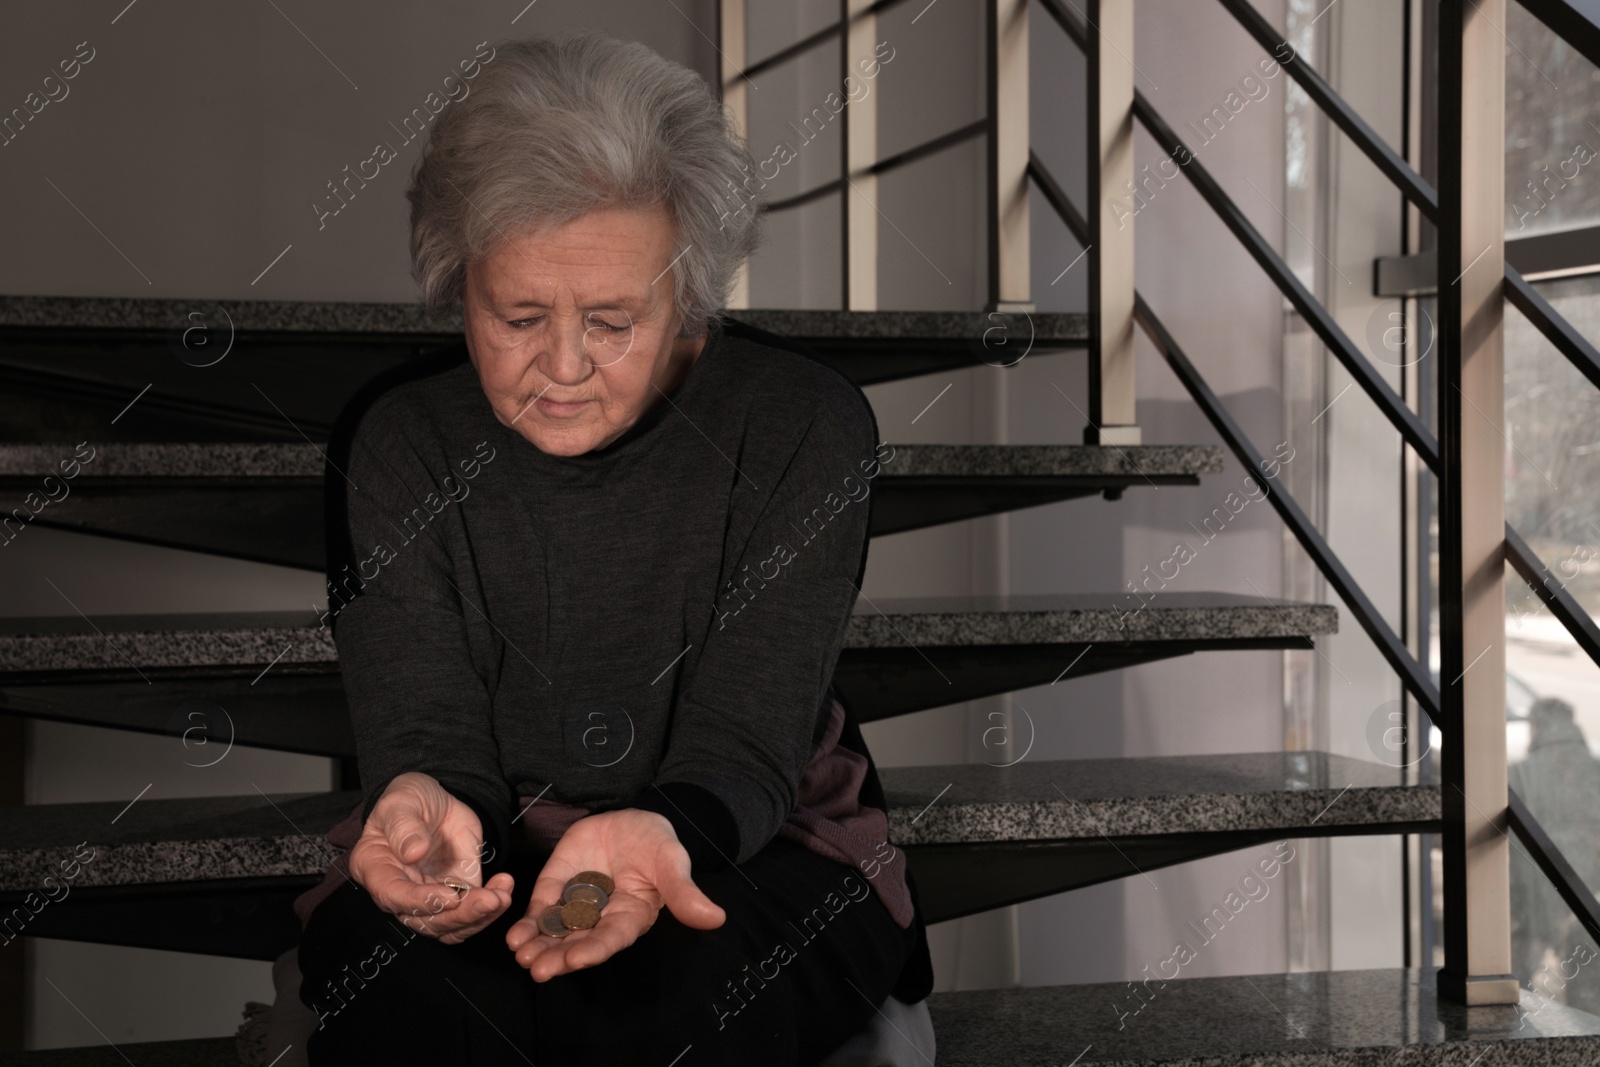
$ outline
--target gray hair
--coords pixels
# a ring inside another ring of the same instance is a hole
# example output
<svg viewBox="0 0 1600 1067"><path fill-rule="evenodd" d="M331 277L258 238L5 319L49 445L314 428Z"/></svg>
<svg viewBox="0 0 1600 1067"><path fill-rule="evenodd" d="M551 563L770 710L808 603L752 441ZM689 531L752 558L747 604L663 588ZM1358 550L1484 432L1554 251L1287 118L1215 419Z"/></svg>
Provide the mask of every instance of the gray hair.
<svg viewBox="0 0 1600 1067"><path fill-rule="evenodd" d="M625 42L591 30L498 44L466 96L450 104L436 122L410 186L412 274L431 313L446 316L460 306L468 263L483 259L511 235L563 224L596 209L665 206L676 224L681 256L674 265L676 310L683 316L682 336L700 336L726 302L735 272L759 241L757 217L744 188L753 169L751 157L707 83L695 73L636 42Z"/></svg>

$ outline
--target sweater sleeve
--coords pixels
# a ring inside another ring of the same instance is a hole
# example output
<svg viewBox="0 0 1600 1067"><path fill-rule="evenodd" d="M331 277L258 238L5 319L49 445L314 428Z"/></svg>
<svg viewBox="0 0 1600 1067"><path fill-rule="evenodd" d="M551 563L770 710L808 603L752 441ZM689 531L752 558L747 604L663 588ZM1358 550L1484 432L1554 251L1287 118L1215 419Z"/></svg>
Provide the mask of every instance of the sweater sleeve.
<svg viewBox="0 0 1600 1067"><path fill-rule="evenodd" d="M340 668L355 731L360 776L368 814L393 777L412 771L429 774L478 813L488 845L500 856L509 836L511 798L492 731L489 687L470 655L468 617L477 585L462 523L461 474L449 470L449 456L426 462L411 437L427 433L423 421L403 416L403 406L385 399L374 406L356 429L346 469L328 476L346 478L348 528L357 562L344 584L330 590L330 611L343 595L356 594L334 617Z"/></svg>
<svg viewBox="0 0 1600 1067"><path fill-rule="evenodd" d="M667 748L653 785L632 806L657 811L672 821L697 868L745 861L767 844L796 807L801 773L811 754L822 706L856 597L866 546L871 478L877 475L872 414L858 390L835 392L810 420L775 485L762 487L766 498L715 605L709 635L679 693Z"/></svg>

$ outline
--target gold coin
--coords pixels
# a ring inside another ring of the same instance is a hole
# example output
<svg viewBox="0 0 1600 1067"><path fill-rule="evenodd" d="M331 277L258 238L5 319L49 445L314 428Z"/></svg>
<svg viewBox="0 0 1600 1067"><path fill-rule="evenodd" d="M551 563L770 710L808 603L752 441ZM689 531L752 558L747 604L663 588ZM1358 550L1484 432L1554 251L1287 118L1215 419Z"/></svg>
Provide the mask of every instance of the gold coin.
<svg viewBox="0 0 1600 1067"><path fill-rule="evenodd" d="M592 928L599 922L600 910L592 901L576 900L560 906L560 917L565 926L575 930Z"/></svg>
<svg viewBox="0 0 1600 1067"><path fill-rule="evenodd" d="M541 933L556 937L563 937L571 930L563 917L563 907L559 905L552 905L541 912L538 919L538 925Z"/></svg>
<svg viewBox="0 0 1600 1067"><path fill-rule="evenodd" d="M609 901L609 897L605 890L595 884L576 882L569 882L563 894L562 903L570 903L576 900L585 900L595 904L598 909L603 910Z"/></svg>
<svg viewBox="0 0 1600 1067"><path fill-rule="evenodd" d="M568 886L579 883L598 886L608 897L614 892L614 882L608 875L597 871L582 871L568 880Z"/></svg>
<svg viewBox="0 0 1600 1067"><path fill-rule="evenodd" d="M459 893L470 891L473 888L471 884L459 879L446 877L442 880L442 884L455 890Z"/></svg>

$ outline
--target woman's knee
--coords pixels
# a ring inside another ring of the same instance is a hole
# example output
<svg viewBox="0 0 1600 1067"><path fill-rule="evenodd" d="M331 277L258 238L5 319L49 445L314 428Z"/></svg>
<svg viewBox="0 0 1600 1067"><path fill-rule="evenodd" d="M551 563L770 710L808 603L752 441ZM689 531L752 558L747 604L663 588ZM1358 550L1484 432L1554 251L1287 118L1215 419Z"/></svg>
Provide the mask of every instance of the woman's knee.
<svg viewBox="0 0 1600 1067"><path fill-rule="evenodd" d="M509 1031L525 1030L532 1011L525 986L532 985L502 942L495 954L487 931L457 945L445 945L380 910L359 887L348 886L333 895L314 913L300 945L302 980L299 998L319 1017L314 1046L330 1057L336 1049L397 1047L410 1053L422 1051L430 1038L418 1034L413 1022L422 1017L440 1025L428 1028L441 1035L462 1033L447 1021L476 1005L493 1014L497 1024Z"/></svg>

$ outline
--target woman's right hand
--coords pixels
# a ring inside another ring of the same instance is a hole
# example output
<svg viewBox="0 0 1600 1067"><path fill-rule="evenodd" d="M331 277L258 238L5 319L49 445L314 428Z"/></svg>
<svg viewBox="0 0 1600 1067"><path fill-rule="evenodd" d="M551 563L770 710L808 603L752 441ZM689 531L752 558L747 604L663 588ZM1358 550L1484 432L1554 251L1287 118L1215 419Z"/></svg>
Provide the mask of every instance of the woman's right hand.
<svg viewBox="0 0 1600 1067"><path fill-rule="evenodd" d="M503 871L482 883L482 828L476 814L429 775L412 772L394 777L370 813L348 861L351 876L383 910L401 918L409 928L453 945L484 929L510 906L513 878ZM473 886L463 894L441 883L448 876Z"/></svg>

